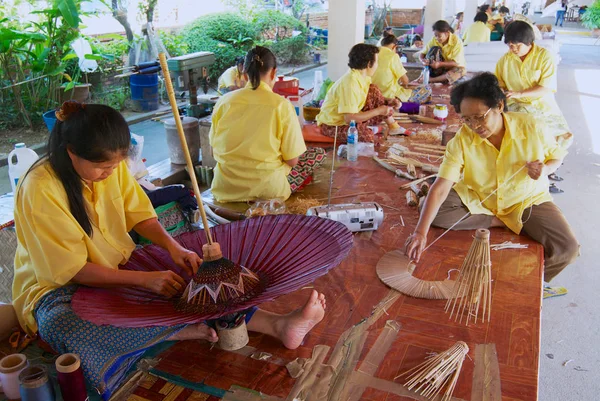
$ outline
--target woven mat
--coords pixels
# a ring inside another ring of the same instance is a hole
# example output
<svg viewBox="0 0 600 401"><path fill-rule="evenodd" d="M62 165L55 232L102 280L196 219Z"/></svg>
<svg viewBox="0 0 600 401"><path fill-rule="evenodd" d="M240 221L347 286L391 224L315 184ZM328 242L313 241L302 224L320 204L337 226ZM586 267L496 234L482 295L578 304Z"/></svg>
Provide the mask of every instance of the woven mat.
<svg viewBox="0 0 600 401"><path fill-rule="evenodd" d="M0 230L0 302L7 303L12 303L12 285L14 273L14 259L17 246L17 239L15 231L11 229L6 229L4 230Z"/></svg>

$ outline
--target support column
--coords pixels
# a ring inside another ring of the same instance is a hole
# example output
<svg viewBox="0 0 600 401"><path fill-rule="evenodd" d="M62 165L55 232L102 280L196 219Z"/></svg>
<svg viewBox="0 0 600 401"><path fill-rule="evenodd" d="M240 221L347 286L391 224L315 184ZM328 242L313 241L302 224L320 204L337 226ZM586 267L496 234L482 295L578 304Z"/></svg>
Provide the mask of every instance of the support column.
<svg viewBox="0 0 600 401"><path fill-rule="evenodd" d="M348 54L350 50L355 44L364 42L365 24L365 0L329 0L328 23L328 77L334 81L340 78L347 70L348 58Z"/></svg>
<svg viewBox="0 0 600 401"><path fill-rule="evenodd" d="M464 15L463 24L463 32L465 32L468 27L474 23L474 19L477 12L478 5L478 0L466 0L465 3Z"/></svg>
<svg viewBox="0 0 600 401"><path fill-rule="evenodd" d="M445 18L444 14L445 10L444 3L446 2L443 0L427 0L425 11L424 34L424 43L427 44L433 37L432 25L436 22Z"/></svg>

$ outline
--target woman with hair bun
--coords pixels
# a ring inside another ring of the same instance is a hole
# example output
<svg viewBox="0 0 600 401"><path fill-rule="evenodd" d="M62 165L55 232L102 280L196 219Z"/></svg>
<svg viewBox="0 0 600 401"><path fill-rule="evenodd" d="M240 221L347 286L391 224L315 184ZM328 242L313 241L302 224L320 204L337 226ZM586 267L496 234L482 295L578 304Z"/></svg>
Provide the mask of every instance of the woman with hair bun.
<svg viewBox="0 0 600 401"><path fill-rule="evenodd" d="M567 152L557 144L553 138L545 134L544 129L531 115L520 113L504 113L506 97L495 76L490 73L484 73L454 88L451 95L451 103L462 118L463 124L457 134L447 145L446 152L436 180L430 190L414 233L407 240L407 255L414 260L418 261L427 244L427 236L430 226L460 230L472 230L480 228L506 227L517 234L526 234L543 245L545 262L544 279L548 282L578 257L579 245L571 228L561 211L553 202L548 190L548 175L558 168Z"/></svg>
<svg viewBox="0 0 600 401"><path fill-rule="evenodd" d="M246 87L223 96L217 103L212 114L212 124L209 138L217 164L212 189L214 197L220 202L242 202L260 199L288 198L291 194L310 182L313 171L324 161L325 151L321 148L312 148L307 150L295 110L290 101L272 91L277 75L277 64L274 54L266 47L257 46L248 52L245 59L244 69L249 81Z"/></svg>
<svg viewBox="0 0 600 401"><path fill-rule="evenodd" d="M397 46L397 39L395 35L391 34L387 34L383 39L379 48L378 62L378 66L376 71L372 78L373 84L377 85L385 98L396 98L403 102L409 101L413 91L405 87L409 81L406 70L402 64L400 58L396 52Z"/></svg>
<svg viewBox="0 0 600 401"><path fill-rule="evenodd" d="M59 354L74 353L79 354L85 378L107 401L125 378L128 371L147 349L163 341L190 340L218 341L215 331L206 324L126 328L107 325L96 325L79 317L72 309L72 298L79 285L109 289L117 287L142 288L155 292L157 297L171 298L182 294L186 284L183 278L173 271L135 271L118 268L129 260L136 246L128 233L133 230L161 247L190 277L203 262L197 254L183 247L171 237L159 223L150 200L129 172L125 161L131 142L128 124L116 110L101 104L81 104L71 101L63 104L56 114L58 120L50 134L47 155L32 166L19 181L15 197L15 224L18 243L14 262L13 305L21 327L29 334L37 334ZM298 348L307 332L324 317L325 297L313 290L305 306L297 311L284 316L253 308L246 311L248 329L278 338L288 348Z"/></svg>
<svg viewBox="0 0 600 401"><path fill-rule="evenodd" d="M466 74L466 63L462 41L454 32L450 25L445 20L439 20L432 27L434 33L434 37L423 49L419 54L420 61L426 66L430 66L430 78L429 82L435 83L435 82L452 84L461 78Z"/></svg>

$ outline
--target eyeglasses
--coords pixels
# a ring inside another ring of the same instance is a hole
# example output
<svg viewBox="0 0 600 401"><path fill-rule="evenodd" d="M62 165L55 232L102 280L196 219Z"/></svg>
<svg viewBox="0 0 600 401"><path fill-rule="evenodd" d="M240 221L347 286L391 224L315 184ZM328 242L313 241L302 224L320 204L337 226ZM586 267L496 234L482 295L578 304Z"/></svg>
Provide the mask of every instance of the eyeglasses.
<svg viewBox="0 0 600 401"><path fill-rule="evenodd" d="M493 108L489 108L486 112L486 113L481 116L479 116L461 117L461 121L465 124L466 124L472 127L479 127L484 123L487 116L491 110Z"/></svg>

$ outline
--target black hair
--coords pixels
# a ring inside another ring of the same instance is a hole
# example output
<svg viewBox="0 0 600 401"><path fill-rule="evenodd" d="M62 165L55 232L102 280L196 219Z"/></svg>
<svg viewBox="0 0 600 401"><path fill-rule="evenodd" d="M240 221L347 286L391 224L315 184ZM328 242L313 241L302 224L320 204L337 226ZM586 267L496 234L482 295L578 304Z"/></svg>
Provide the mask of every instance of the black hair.
<svg viewBox="0 0 600 401"><path fill-rule="evenodd" d="M245 58L244 71L247 74L253 90L256 90L260 84L261 76L273 69L277 67L276 59L273 53L268 48L260 46L257 46L248 52Z"/></svg>
<svg viewBox="0 0 600 401"><path fill-rule="evenodd" d="M362 70L367 68L373 65L376 59L376 54L380 53L379 52L379 48L373 45L360 43L353 46L348 55L349 59L348 66L352 69Z"/></svg>
<svg viewBox="0 0 600 401"><path fill-rule="evenodd" d="M498 79L495 75L489 72L484 72L465 82L458 85L452 90L450 102L455 109L457 113L460 113L460 106L462 101L466 98L473 98L483 101L488 107L492 108L499 107L502 102L505 102L506 97L502 89L500 88Z"/></svg>
<svg viewBox="0 0 600 401"><path fill-rule="evenodd" d="M415 35L413 38L413 44L416 41L422 41L422 37L419 35Z"/></svg>
<svg viewBox="0 0 600 401"><path fill-rule="evenodd" d="M458 12L456 15L456 19L460 19L464 14L464 12Z"/></svg>
<svg viewBox="0 0 600 401"><path fill-rule="evenodd" d="M501 8L500 6L499 12L502 13L509 14L510 12L509 8L504 6L502 6Z"/></svg>
<svg viewBox="0 0 600 401"><path fill-rule="evenodd" d="M126 156L129 150L131 141L129 126L121 114L116 110L108 106L100 104L80 104L74 101L69 101L64 103L59 112L65 121L57 120L55 125L49 136L46 157L35 163L29 171L43 162L48 161L54 172L62 184L67 196L70 211L85 233L92 237L93 229L84 200L82 179L76 171L67 150L79 157L91 162L104 162L109 160L117 154Z"/></svg>
<svg viewBox="0 0 600 401"><path fill-rule="evenodd" d="M433 31L435 31L445 33L447 32L454 33L454 31L448 22L444 20L440 20L435 23L434 23L432 27Z"/></svg>
<svg viewBox="0 0 600 401"><path fill-rule="evenodd" d="M507 44L511 44L522 43L528 46L532 45L535 39L535 34L533 29L529 23L522 21L513 21L506 26L504 34L504 42Z"/></svg>
<svg viewBox="0 0 600 401"><path fill-rule="evenodd" d="M396 36L395 35L390 33L384 32L383 37L381 41L381 45L383 46L387 46L391 44L396 44L398 40Z"/></svg>
<svg viewBox="0 0 600 401"><path fill-rule="evenodd" d="M385 33L389 31L392 32L393 32L393 28L391 27L386 27L385 29L384 27L383 34L384 36L385 34Z"/></svg>
<svg viewBox="0 0 600 401"><path fill-rule="evenodd" d="M488 15L484 12L481 12L481 11L477 13L474 19L474 22L483 22L484 24L487 23L488 19Z"/></svg>
<svg viewBox="0 0 600 401"><path fill-rule="evenodd" d="M481 6L480 5L479 10L481 12L487 12L490 8L490 6L486 4L485 4Z"/></svg>
<svg viewBox="0 0 600 401"><path fill-rule="evenodd" d="M239 56L235 58L235 64L236 66L240 65L243 65L245 61L245 57L243 56Z"/></svg>

